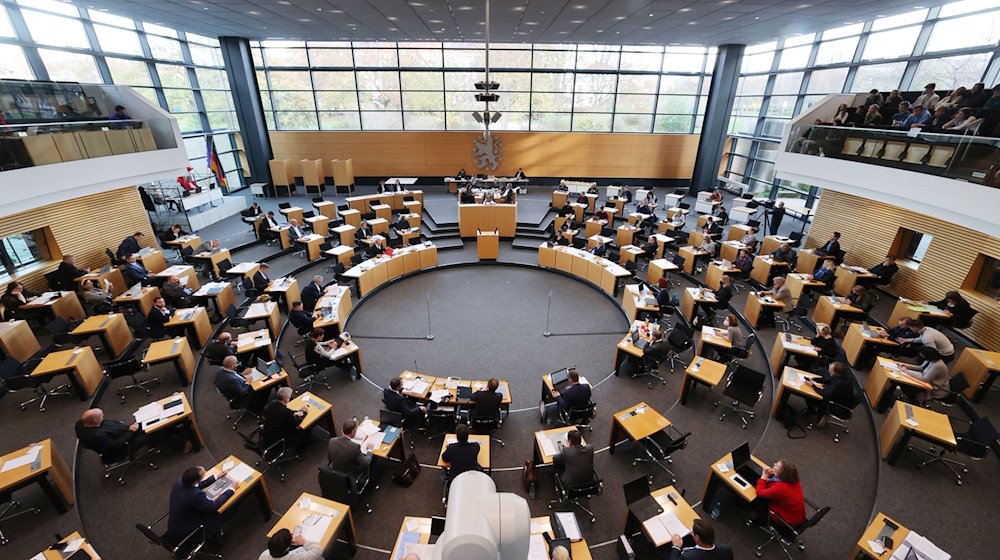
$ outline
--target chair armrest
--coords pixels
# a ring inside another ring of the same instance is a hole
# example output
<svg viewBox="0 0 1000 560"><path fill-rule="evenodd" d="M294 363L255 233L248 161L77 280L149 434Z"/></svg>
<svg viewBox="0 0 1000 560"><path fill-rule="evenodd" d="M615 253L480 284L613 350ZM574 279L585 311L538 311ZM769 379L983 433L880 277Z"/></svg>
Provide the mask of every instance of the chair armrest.
<svg viewBox="0 0 1000 560"><path fill-rule="evenodd" d="M203 525L200 525L189 534L183 539L174 547L174 551L183 550L183 547L196 535L200 533L203 535L203 541L205 531Z"/></svg>

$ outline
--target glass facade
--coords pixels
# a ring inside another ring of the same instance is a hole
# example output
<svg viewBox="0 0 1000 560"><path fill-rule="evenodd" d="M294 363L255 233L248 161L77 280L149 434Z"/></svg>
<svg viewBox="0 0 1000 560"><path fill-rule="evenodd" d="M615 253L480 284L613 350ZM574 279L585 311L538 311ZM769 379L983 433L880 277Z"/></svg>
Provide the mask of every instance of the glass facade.
<svg viewBox="0 0 1000 560"><path fill-rule="evenodd" d="M232 191L243 184L237 120L217 39L176 31L153 23L141 22L52 0L0 0L0 78L64 81L127 85L175 116L181 129L191 164L199 174L207 174L205 136L209 133L213 136Z"/></svg>
<svg viewBox="0 0 1000 560"><path fill-rule="evenodd" d="M899 15L852 23L820 33L795 36L772 42L750 46L746 50L729 129L732 136L726 172L731 179L747 184L753 193L785 199L800 199L799 204L812 204L818 190L808 185L796 184L774 178L774 156L786 122L829 93L865 93L874 88L887 92L897 88L903 91L921 90L926 83L935 82L942 91L985 81L988 89L999 80L1000 66L997 43L1000 38L1000 3L994 1L968 0L929 9L914 9Z"/></svg>
<svg viewBox="0 0 1000 560"><path fill-rule="evenodd" d="M268 125L271 130L478 130L482 127L469 114L484 107L474 100L474 83L483 80L486 56L482 43L305 42L265 41L251 44ZM500 83L499 101L490 106L504 115L492 128L499 130L667 133L695 133L700 131L716 50L702 47L642 47L595 45L494 44L490 51L491 79Z"/></svg>

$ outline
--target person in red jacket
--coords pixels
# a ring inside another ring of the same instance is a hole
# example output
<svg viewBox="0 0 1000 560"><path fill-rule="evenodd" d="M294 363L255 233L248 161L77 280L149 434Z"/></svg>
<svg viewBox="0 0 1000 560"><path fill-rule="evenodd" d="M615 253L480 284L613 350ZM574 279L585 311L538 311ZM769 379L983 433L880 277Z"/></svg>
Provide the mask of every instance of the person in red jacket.
<svg viewBox="0 0 1000 560"><path fill-rule="evenodd" d="M806 519L804 497L797 470L793 464L784 459L780 459L771 467L764 467L762 475L756 484L757 497L767 500L772 519L779 519L792 527L799 527Z"/></svg>

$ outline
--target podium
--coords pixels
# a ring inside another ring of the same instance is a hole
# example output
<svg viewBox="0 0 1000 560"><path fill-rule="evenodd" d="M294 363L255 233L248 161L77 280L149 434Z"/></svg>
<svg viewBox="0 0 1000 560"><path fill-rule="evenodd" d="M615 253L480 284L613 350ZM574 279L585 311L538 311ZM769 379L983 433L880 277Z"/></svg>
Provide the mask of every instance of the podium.
<svg viewBox="0 0 1000 560"><path fill-rule="evenodd" d="M497 260L499 252L499 230L487 231L477 230L477 252L479 260Z"/></svg>
<svg viewBox="0 0 1000 560"><path fill-rule="evenodd" d="M347 194L353 194L355 182L352 161L351 159L340 160L338 159L331 160L332 172L334 180L335 192L340 193L343 186Z"/></svg>

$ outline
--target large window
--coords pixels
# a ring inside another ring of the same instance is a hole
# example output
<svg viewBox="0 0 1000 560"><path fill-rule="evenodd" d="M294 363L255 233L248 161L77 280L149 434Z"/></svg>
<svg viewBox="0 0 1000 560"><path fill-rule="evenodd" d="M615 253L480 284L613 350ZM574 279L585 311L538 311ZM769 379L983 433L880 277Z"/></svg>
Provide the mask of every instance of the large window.
<svg viewBox="0 0 1000 560"><path fill-rule="evenodd" d="M474 83L484 79L485 52L481 43L393 43L377 42L335 43L265 41L253 44L253 54L269 129L281 130L481 130L471 113L485 107L474 99ZM715 50L701 47L641 47L637 46L496 44L490 50L491 79L500 83L499 101L489 107L503 115L491 128L495 130L690 133L700 131Z"/></svg>
<svg viewBox="0 0 1000 560"><path fill-rule="evenodd" d="M49 258L46 240L45 228L34 231L12 235L0 239L0 263L3 267L0 271L0 279L8 280L17 273Z"/></svg>

